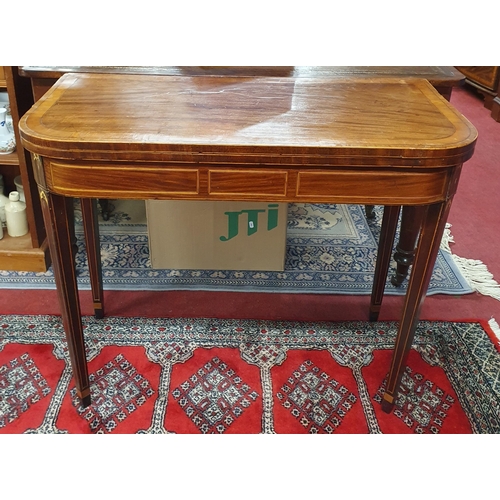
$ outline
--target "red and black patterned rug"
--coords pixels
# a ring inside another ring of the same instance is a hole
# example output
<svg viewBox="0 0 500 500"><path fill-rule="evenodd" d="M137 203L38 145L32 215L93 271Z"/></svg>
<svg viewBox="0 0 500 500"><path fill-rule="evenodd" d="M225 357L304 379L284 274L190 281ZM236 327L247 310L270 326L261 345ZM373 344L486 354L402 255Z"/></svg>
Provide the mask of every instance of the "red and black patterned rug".
<svg viewBox="0 0 500 500"><path fill-rule="evenodd" d="M179 433L236 433L240 434L277 433L293 434L308 433L500 433L500 352L488 325L475 322L452 323L423 321L419 326L394 410L388 415L381 410L380 403L396 333L396 322L296 323L243 320L189 319L108 318L100 320L85 316L84 322L91 387L92 404L84 410L75 395L67 347L60 318L56 316L0 316L0 432L13 434L28 433Z"/></svg>

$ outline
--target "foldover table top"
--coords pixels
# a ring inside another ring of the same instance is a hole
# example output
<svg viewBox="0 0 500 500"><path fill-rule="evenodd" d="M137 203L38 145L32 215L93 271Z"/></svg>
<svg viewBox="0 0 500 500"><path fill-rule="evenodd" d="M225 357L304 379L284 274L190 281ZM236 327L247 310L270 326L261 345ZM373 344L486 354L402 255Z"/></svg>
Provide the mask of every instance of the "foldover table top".
<svg viewBox="0 0 500 500"><path fill-rule="evenodd" d="M411 165L422 167L441 167L461 163L471 156L477 132L474 127L423 79L365 78L328 79L281 77L187 77L148 75L69 73L63 76L20 122L21 137L26 148L43 156L71 160L146 161L219 164L230 163L269 165L291 164L312 167L316 165L377 165L377 158L383 158L380 164Z"/></svg>

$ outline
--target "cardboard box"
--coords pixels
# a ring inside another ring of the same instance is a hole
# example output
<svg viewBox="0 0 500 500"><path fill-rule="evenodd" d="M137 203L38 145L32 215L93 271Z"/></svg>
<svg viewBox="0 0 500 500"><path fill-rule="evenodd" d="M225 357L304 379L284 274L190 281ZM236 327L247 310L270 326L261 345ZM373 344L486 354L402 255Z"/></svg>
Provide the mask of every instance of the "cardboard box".
<svg viewBox="0 0 500 500"><path fill-rule="evenodd" d="M156 269L193 269L282 271L284 267L286 245L287 203L273 203L210 201L168 201L146 200L150 254L152 267Z"/></svg>

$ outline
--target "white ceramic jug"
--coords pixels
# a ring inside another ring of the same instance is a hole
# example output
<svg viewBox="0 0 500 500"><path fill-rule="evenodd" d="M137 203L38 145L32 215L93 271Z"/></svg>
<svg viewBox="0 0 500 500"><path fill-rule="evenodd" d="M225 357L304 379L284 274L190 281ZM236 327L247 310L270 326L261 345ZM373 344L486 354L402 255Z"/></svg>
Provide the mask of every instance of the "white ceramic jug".
<svg viewBox="0 0 500 500"><path fill-rule="evenodd" d="M27 234L28 230L28 226L26 210L26 204L19 200L19 194L16 190L9 194L9 201L5 207L7 230L10 237L18 237Z"/></svg>

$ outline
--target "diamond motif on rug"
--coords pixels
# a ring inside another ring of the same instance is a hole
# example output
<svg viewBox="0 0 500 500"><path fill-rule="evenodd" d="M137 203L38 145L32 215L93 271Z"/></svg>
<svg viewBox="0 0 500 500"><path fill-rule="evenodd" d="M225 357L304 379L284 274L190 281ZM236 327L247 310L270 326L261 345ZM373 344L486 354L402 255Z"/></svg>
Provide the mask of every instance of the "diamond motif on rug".
<svg viewBox="0 0 500 500"><path fill-rule="evenodd" d="M345 416L357 400L356 396L345 387L341 385L309 360L305 360L289 377L286 384L281 387L281 391L276 394L282 405L293 415L309 433L333 433L341 424Z"/></svg>
<svg viewBox="0 0 500 500"><path fill-rule="evenodd" d="M0 429L11 423L18 418L32 406L50 393L51 389L39 371L32 358L26 353L5 364L0 367Z"/></svg>
<svg viewBox="0 0 500 500"><path fill-rule="evenodd" d="M91 431L95 433L111 432L123 421L146 402L155 392L146 378L137 372L136 368L122 355L118 355L94 373L89 375L91 399L92 403L87 409L82 407L75 388L71 389L72 402L80 415L88 421Z"/></svg>
<svg viewBox="0 0 500 500"><path fill-rule="evenodd" d="M451 395L447 394L430 380L424 378L422 374L412 372L411 368L407 367L403 375L399 392L395 401L393 413L396 417L400 418L406 425L416 433L432 433L436 434L440 432L443 422L455 400ZM386 380L385 380L374 397L374 401L381 402L386 386Z"/></svg>
<svg viewBox="0 0 500 500"><path fill-rule="evenodd" d="M207 363L189 378L172 391L172 395L188 417L202 433L224 433L258 398L259 394L246 384L238 374L225 363L215 356L211 361Z"/></svg>

